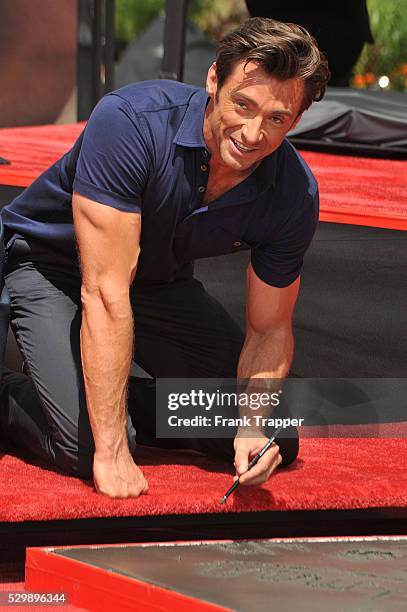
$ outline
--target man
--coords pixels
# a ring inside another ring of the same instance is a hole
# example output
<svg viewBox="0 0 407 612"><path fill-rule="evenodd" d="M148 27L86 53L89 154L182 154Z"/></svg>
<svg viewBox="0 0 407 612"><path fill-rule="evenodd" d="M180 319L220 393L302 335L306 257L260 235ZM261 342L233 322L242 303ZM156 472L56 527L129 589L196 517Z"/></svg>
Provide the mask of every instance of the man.
<svg viewBox="0 0 407 612"><path fill-rule="evenodd" d="M155 433L147 430L155 404L154 381L129 379L132 358L152 376L173 378L236 377L249 380L248 391L261 379L281 379L288 373L293 351L291 318L297 296L302 258L313 236L318 216L317 185L309 169L284 138L313 100L322 98L329 71L312 38L302 29L266 19L251 19L221 41L216 63L209 68L206 91L175 82L156 81L130 85L101 99L75 147L3 211L8 255L5 279L11 302L11 323L29 375L9 374L4 377L1 418L5 434L63 470L93 480L97 491L112 497L138 496L149 488L137 462L136 440L150 442ZM193 278L193 259L243 250L253 251L247 273L247 333L245 338L221 305L208 295L201 283ZM297 438L281 438L249 472L248 462L266 442L263 430L253 430L232 440L185 440L183 446L218 456L233 458L242 485L265 482L282 460L286 465L295 459L298 446ZM80 272L77 264L75 238L80 258Z"/></svg>

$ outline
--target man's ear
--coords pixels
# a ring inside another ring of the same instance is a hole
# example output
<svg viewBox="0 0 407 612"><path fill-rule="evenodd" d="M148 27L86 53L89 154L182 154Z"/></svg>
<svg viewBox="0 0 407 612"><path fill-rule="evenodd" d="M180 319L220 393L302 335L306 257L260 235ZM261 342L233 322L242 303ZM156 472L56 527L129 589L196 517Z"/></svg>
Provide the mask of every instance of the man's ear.
<svg viewBox="0 0 407 612"><path fill-rule="evenodd" d="M217 90L217 81L216 66L216 62L213 62L208 71L206 82L206 90L208 94L211 98L214 98L216 94Z"/></svg>

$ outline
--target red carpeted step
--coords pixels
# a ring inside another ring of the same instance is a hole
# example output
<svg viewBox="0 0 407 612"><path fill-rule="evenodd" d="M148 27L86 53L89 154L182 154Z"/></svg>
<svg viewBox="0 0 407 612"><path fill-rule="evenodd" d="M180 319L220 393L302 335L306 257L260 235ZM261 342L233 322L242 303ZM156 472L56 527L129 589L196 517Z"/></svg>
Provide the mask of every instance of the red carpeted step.
<svg viewBox="0 0 407 612"><path fill-rule="evenodd" d="M407 230L407 162L400 161L353 157L311 152L301 152L303 156L313 171L319 183L321 204L320 215L320 221L352 224L403 230Z"/></svg>
<svg viewBox="0 0 407 612"><path fill-rule="evenodd" d="M405 466L407 439L377 438L310 438L301 440L300 454L296 463L288 468L277 472L268 483L260 487L240 487L224 507L217 502L232 483L232 470L229 465L216 463L198 454L139 447L137 459L149 481L149 493L136 499L124 500L111 500L96 494L91 482L83 482L28 463L20 458L5 454L0 459L0 521L13 522L124 516L140 516L280 510L311 510L407 507L407 473Z"/></svg>
<svg viewBox="0 0 407 612"><path fill-rule="evenodd" d="M320 219L324 221L407 230L407 162L403 161L362 158L310 152L302 152L303 156L315 174L319 182L321 198L321 210ZM80 123L69 125L56 125L0 129L0 155L11 161L11 165L0 166L0 185L27 186L43 171L69 149L85 125Z"/></svg>
<svg viewBox="0 0 407 612"><path fill-rule="evenodd" d="M83 122L69 125L54 125L12 128L0 128L0 156L10 161L10 165L0 166L0 185L26 187L53 163L69 150L84 127Z"/></svg>

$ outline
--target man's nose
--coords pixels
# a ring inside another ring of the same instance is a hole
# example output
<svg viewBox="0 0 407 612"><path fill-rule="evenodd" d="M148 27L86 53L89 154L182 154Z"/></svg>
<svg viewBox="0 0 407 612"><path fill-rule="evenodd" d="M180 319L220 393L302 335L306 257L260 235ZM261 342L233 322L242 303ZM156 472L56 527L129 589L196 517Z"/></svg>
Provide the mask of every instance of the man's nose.
<svg viewBox="0 0 407 612"><path fill-rule="evenodd" d="M242 128L243 143L247 145L254 145L258 144L261 140L263 135L262 126L262 122L261 118L254 118L246 121Z"/></svg>

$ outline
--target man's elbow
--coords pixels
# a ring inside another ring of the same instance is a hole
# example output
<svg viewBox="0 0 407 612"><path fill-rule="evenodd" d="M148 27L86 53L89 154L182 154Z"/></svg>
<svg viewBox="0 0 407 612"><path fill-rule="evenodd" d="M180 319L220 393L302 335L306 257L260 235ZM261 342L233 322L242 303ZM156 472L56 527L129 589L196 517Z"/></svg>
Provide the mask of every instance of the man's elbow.
<svg viewBox="0 0 407 612"><path fill-rule="evenodd" d="M268 339L273 338L282 340L287 339L289 340L293 338L292 323L291 318L285 318L269 320L254 321L248 318L247 323L247 333L248 337L256 337L259 339Z"/></svg>
<svg viewBox="0 0 407 612"><path fill-rule="evenodd" d="M256 355L263 355L265 359L273 363L274 378L284 378L288 375L291 365L294 353L294 339L291 324L273 326L265 329L248 328L246 339L247 344Z"/></svg>

